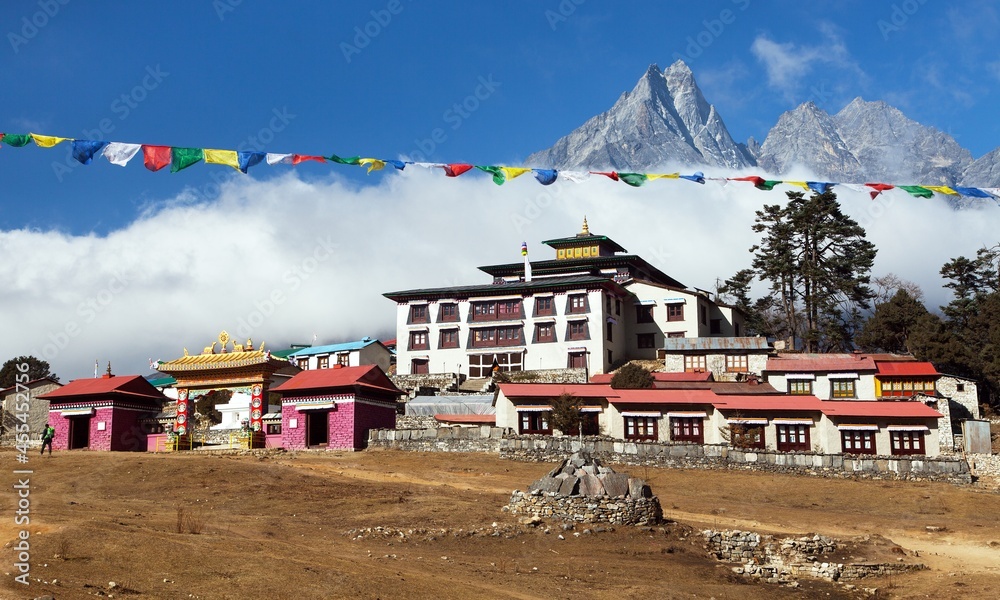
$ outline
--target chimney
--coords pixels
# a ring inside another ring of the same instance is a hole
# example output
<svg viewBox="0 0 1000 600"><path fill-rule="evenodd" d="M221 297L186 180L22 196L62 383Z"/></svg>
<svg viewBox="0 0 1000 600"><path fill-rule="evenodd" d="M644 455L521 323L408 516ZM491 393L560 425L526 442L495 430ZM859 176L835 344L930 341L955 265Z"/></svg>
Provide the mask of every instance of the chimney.
<svg viewBox="0 0 1000 600"><path fill-rule="evenodd" d="M108 363L106 373L101 377L107 379L115 377L116 376L112 373L110 360Z"/></svg>
<svg viewBox="0 0 1000 600"><path fill-rule="evenodd" d="M859 361L863 358L861 350L857 349L853 351L854 358Z"/></svg>
<svg viewBox="0 0 1000 600"><path fill-rule="evenodd" d="M339 363L335 363L332 367L334 369L340 369L344 368L344 366L338 362Z"/></svg>

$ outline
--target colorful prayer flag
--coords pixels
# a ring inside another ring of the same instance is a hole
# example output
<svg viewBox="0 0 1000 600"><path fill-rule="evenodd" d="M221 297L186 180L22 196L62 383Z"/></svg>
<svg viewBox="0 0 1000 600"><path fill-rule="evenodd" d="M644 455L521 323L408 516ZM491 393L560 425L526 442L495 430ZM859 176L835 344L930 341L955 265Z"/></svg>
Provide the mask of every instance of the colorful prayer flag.
<svg viewBox="0 0 1000 600"><path fill-rule="evenodd" d="M239 161L236 151L228 150L204 149L204 161L208 164L217 164L229 166L235 169L239 170Z"/></svg>
<svg viewBox="0 0 1000 600"><path fill-rule="evenodd" d="M511 180L523 174L531 171L531 168L509 167L499 167L507 180Z"/></svg>
<svg viewBox="0 0 1000 600"><path fill-rule="evenodd" d="M109 142L97 140L73 140L72 145L72 157L82 164L87 165L91 163L94 156L109 144Z"/></svg>
<svg viewBox="0 0 1000 600"><path fill-rule="evenodd" d="M932 190L922 186L895 186L901 189L916 197L929 198L933 197L933 192Z"/></svg>
<svg viewBox="0 0 1000 600"><path fill-rule="evenodd" d="M124 167L141 149L141 144L131 144L127 143L111 142L105 148L103 154L108 161L112 164Z"/></svg>
<svg viewBox="0 0 1000 600"><path fill-rule="evenodd" d="M505 174L500 167L494 166L481 166L477 165L476 168L481 170L492 174L492 179L494 183L498 185L502 185L506 180Z"/></svg>
<svg viewBox="0 0 1000 600"><path fill-rule="evenodd" d="M558 177L558 171L549 169L534 169L534 176L539 183L543 185L550 185L556 181Z"/></svg>
<svg viewBox="0 0 1000 600"><path fill-rule="evenodd" d="M447 177L456 177L472 169L473 165L462 163L456 163L454 164L449 164L443 165Z"/></svg>
<svg viewBox="0 0 1000 600"><path fill-rule="evenodd" d="M200 148L183 148L173 147L171 150L172 157L171 164L171 172L176 173L200 161L204 158L204 151Z"/></svg>
<svg viewBox="0 0 1000 600"><path fill-rule="evenodd" d="M29 134L34 141L37 147L50 148L68 139L68 138L41 135L37 134L31 133Z"/></svg>
<svg viewBox="0 0 1000 600"><path fill-rule="evenodd" d="M151 171L158 171L171 163L171 147L164 146L142 145L142 149L144 157L144 165Z"/></svg>
<svg viewBox="0 0 1000 600"><path fill-rule="evenodd" d="M355 166L359 165L360 160L360 156L348 157L341 157L333 153L328 159L329 160L336 163Z"/></svg>
<svg viewBox="0 0 1000 600"><path fill-rule="evenodd" d="M381 170L385 168L386 162L378 159L370 158L361 158L358 164L361 166L368 166L368 171L367 169L368 174L375 170Z"/></svg>
<svg viewBox="0 0 1000 600"><path fill-rule="evenodd" d="M617 173L617 177L623 182L633 187L639 187L645 184L648 178L647 175L639 173Z"/></svg>
<svg viewBox="0 0 1000 600"><path fill-rule="evenodd" d="M6 133L0 141L12 147L22 147L28 144L32 139L31 134L12 134Z"/></svg>
<svg viewBox="0 0 1000 600"><path fill-rule="evenodd" d="M265 160L269 156L266 152L252 151L240 151L237 153L238 161L238 169L245 174L247 173L249 168L258 164Z"/></svg>

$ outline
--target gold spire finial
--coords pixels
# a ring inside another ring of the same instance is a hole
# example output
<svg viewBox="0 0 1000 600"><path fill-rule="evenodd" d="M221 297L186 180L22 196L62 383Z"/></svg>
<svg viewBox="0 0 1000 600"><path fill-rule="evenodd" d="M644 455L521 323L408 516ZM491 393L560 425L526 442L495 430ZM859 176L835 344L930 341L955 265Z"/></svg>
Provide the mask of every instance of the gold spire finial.
<svg viewBox="0 0 1000 600"><path fill-rule="evenodd" d="M580 235L590 235L589 227L588 224L586 216L584 216L582 230Z"/></svg>

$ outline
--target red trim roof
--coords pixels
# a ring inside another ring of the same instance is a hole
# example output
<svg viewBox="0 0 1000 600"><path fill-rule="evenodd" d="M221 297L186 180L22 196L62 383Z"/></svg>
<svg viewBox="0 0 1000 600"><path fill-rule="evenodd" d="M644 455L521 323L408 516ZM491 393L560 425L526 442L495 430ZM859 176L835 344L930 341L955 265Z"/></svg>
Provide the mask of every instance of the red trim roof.
<svg viewBox="0 0 1000 600"><path fill-rule="evenodd" d="M614 390L609 385L593 384L530 383L503 383L498 386L500 390L507 398L520 397L543 397L548 398L557 397L565 393L571 394L580 398L605 398L618 395L621 390Z"/></svg>
<svg viewBox="0 0 1000 600"><path fill-rule="evenodd" d="M291 392L322 390L333 388L352 388L359 386L376 391L397 395L403 394L377 365L364 365L360 366L310 370L301 372L269 391L285 394Z"/></svg>
<svg viewBox="0 0 1000 600"><path fill-rule="evenodd" d="M823 413L829 416L848 417L901 417L924 418L941 418L942 416L939 412L921 402L915 401L902 401L898 402L884 401L823 401L822 406Z"/></svg>
<svg viewBox="0 0 1000 600"><path fill-rule="evenodd" d="M752 395L745 396L737 395L726 395L719 398L713 405L720 410L757 411L763 410L778 411L801 411L818 412L822 411L822 405L826 403L816 397L811 395L793 396L784 396Z"/></svg>
<svg viewBox="0 0 1000 600"><path fill-rule="evenodd" d="M866 356L847 354L784 354L777 357L768 359L765 371L781 373L786 372L835 372L876 371L876 364L870 357Z"/></svg>
<svg viewBox="0 0 1000 600"><path fill-rule="evenodd" d="M449 424L496 424L496 414L436 414L434 417L436 421Z"/></svg>
<svg viewBox="0 0 1000 600"><path fill-rule="evenodd" d="M906 362L895 361L889 362L877 361L878 375L883 376L940 376L940 374L930 362L904 361Z"/></svg>
<svg viewBox="0 0 1000 600"><path fill-rule="evenodd" d="M718 400L718 396L710 390L703 389L687 390L665 389L651 389L647 390L633 389L620 389L614 391L618 395L608 398L609 403L616 404L712 404Z"/></svg>
<svg viewBox="0 0 1000 600"><path fill-rule="evenodd" d="M63 386L40 396L40 399L60 401L66 401L83 396L94 396L98 395L111 396L126 396L144 398L160 401L166 401L166 397L143 377L138 375L108 377L81 379L74 380Z"/></svg>
<svg viewBox="0 0 1000 600"><path fill-rule="evenodd" d="M654 382L697 382L710 381L712 378L712 373L708 371L695 373L693 372L651 372ZM613 373L607 373L603 374L596 374L591 377L591 383L600 384L609 384L614 375Z"/></svg>

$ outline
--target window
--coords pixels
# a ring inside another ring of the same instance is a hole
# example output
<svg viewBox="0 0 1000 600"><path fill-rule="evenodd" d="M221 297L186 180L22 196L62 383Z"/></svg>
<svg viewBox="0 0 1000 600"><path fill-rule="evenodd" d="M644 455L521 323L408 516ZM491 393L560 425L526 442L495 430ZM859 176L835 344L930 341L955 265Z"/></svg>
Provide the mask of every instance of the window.
<svg viewBox="0 0 1000 600"><path fill-rule="evenodd" d="M479 321L496 320L497 316L497 304L494 302L478 302L472 304L472 321Z"/></svg>
<svg viewBox="0 0 1000 600"><path fill-rule="evenodd" d="M699 305L699 311L700 321L703 325L707 324L707 308L703 305Z"/></svg>
<svg viewBox="0 0 1000 600"><path fill-rule="evenodd" d="M568 331L567 340L585 340L589 339L588 325L587 321L573 321L568 324Z"/></svg>
<svg viewBox="0 0 1000 600"><path fill-rule="evenodd" d="M684 321L684 304L677 303L675 304L668 304L666 308L667 310L667 321Z"/></svg>
<svg viewBox="0 0 1000 600"><path fill-rule="evenodd" d="M614 363L613 356L613 351L609 349L608 351L607 349L607 364L610 365Z"/></svg>
<svg viewBox="0 0 1000 600"><path fill-rule="evenodd" d="M672 437L670 438L675 441L704 444L703 417L670 417Z"/></svg>
<svg viewBox="0 0 1000 600"><path fill-rule="evenodd" d="M541 323L535 325L535 342L541 343L548 342L556 342L554 324L550 323Z"/></svg>
<svg viewBox="0 0 1000 600"><path fill-rule="evenodd" d="M571 352L568 356L568 368L580 368L587 369L587 357L585 352Z"/></svg>
<svg viewBox="0 0 1000 600"><path fill-rule="evenodd" d="M612 298L609 294L605 298L606 302L605 309L606 314L611 314L612 308Z"/></svg>
<svg viewBox="0 0 1000 600"><path fill-rule="evenodd" d="M684 338L685 336L685 332L668 332L666 335L667 338Z"/></svg>
<svg viewBox="0 0 1000 600"><path fill-rule="evenodd" d="M959 383L957 384L956 385L956 392L964 392L965 390L965 384L963 383Z"/></svg>
<svg viewBox="0 0 1000 600"><path fill-rule="evenodd" d="M514 320L523 318L521 306L522 306L521 301L517 300L507 300L497 302L497 318L501 320Z"/></svg>
<svg viewBox="0 0 1000 600"><path fill-rule="evenodd" d="M429 359L412 359L411 364L411 374L429 374Z"/></svg>
<svg viewBox="0 0 1000 600"><path fill-rule="evenodd" d="M684 358L684 368L685 372L704 372L707 370L706 355L686 355Z"/></svg>
<svg viewBox="0 0 1000 600"><path fill-rule="evenodd" d="M502 372L517 371L521 371L523 367L523 354L519 352L505 353L477 354L469 355L469 377L474 378L487 377L492 374L494 363Z"/></svg>
<svg viewBox="0 0 1000 600"><path fill-rule="evenodd" d="M722 319L710 319L710 334L715 335L720 335L722 332Z"/></svg>
<svg viewBox="0 0 1000 600"><path fill-rule="evenodd" d="M613 323L607 321L606 326L606 338L608 342L613 341Z"/></svg>
<svg viewBox="0 0 1000 600"><path fill-rule="evenodd" d="M935 383L933 379L908 380L898 379L880 380L881 396L886 397L908 397L917 394L924 394L933 395L935 391Z"/></svg>
<svg viewBox="0 0 1000 600"><path fill-rule="evenodd" d="M409 323L429 323L428 314L428 309L427 305L412 305L410 308Z"/></svg>
<svg viewBox="0 0 1000 600"><path fill-rule="evenodd" d="M801 452L810 450L809 431L809 425L801 424L786 425L776 424L777 444L777 450L781 452L793 452L797 451Z"/></svg>
<svg viewBox="0 0 1000 600"><path fill-rule="evenodd" d="M296 366L302 370L309 370L309 359L307 358L301 358L297 361Z"/></svg>
<svg viewBox="0 0 1000 600"><path fill-rule="evenodd" d="M650 440L654 441L658 439L657 417L629 416L624 417L625 433L625 438L633 440Z"/></svg>
<svg viewBox="0 0 1000 600"><path fill-rule="evenodd" d="M808 380L796 380L788 380L788 393L791 395L808 395L812 394L812 381Z"/></svg>
<svg viewBox="0 0 1000 600"><path fill-rule="evenodd" d="M410 337L409 350L424 350L428 349L428 335L426 331L416 331L414 332L410 332Z"/></svg>
<svg viewBox="0 0 1000 600"><path fill-rule="evenodd" d="M329 368L329 356L322 356L317 358L318 364L317 369L325 369Z"/></svg>
<svg viewBox="0 0 1000 600"><path fill-rule="evenodd" d="M588 312L587 296L580 294L569 295L567 313L574 314L584 313Z"/></svg>
<svg viewBox="0 0 1000 600"><path fill-rule="evenodd" d="M472 347L513 346L522 344L522 326L507 327L476 329L472 331Z"/></svg>
<svg viewBox="0 0 1000 600"><path fill-rule="evenodd" d="M587 412L581 414L582 426L583 430L582 435L600 435L600 429L598 415L596 412ZM580 433L579 429L575 427L563 433L573 436L581 434Z"/></svg>
<svg viewBox="0 0 1000 600"><path fill-rule="evenodd" d="M841 379L839 380L831 380L831 396L834 398L856 398L855 380L851 379Z"/></svg>
<svg viewBox="0 0 1000 600"><path fill-rule="evenodd" d="M540 297L535 299L535 305L534 316L550 316L555 314L553 307L553 297Z"/></svg>
<svg viewBox="0 0 1000 600"><path fill-rule="evenodd" d="M479 347L496 346L496 329L477 329L472 331L472 347Z"/></svg>
<svg viewBox="0 0 1000 600"><path fill-rule="evenodd" d="M891 453L894 455L921 455L925 454L924 441L924 431L890 431L891 447Z"/></svg>
<svg viewBox="0 0 1000 600"><path fill-rule="evenodd" d="M519 416L519 433L524 434L542 434L551 435L551 428L549 424L549 411L522 411Z"/></svg>
<svg viewBox="0 0 1000 600"><path fill-rule="evenodd" d="M654 323L654 305L636 305L636 323Z"/></svg>
<svg viewBox="0 0 1000 600"><path fill-rule="evenodd" d="M850 454L876 454L875 431L865 431L841 430L842 446L842 452Z"/></svg>
<svg viewBox="0 0 1000 600"><path fill-rule="evenodd" d="M615 302L615 312L616 316L620 316L621 314L621 308L622 304L620 299L616 299Z"/></svg>
<svg viewBox="0 0 1000 600"><path fill-rule="evenodd" d="M641 349L649 349L655 347L655 334L651 333L647 333L643 334L637 334L637 347Z"/></svg>
<svg viewBox="0 0 1000 600"><path fill-rule="evenodd" d="M748 363L748 355L726 355L725 361L726 363L726 372L732 372L745 373L749 372Z"/></svg>
<svg viewBox="0 0 1000 600"><path fill-rule="evenodd" d="M281 434L281 428L282 426L280 422L276 423L266 423L266 435L277 435Z"/></svg>
<svg viewBox="0 0 1000 600"><path fill-rule="evenodd" d="M445 349L446 348L459 348L459 343L458 338L459 334L459 330L455 329L449 329L440 331L439 348Z"/></svg>
<svg viewBox="0 0 1000 600"><path fill-rule="evenodd" d="M439 310L439 322L456 322L459 320L458 315L458 308L457 304L451 303L444 304L441 304Z"/></svg>
<svg viewBox="0 0 1000 600"><path fill-rule="evenodd" d="M499 346L507 346L520 345L522 342L522 327L502 327L497 329L497 341Z"/></svg>
<svg viewBox="0 0 1000 600"><path fill-rule="evenodd" d="M736 337L740 337L741 335L741 328L739 323L735 323L734 326L734 336Z"/></svg>
<svg viewBox="0 0 1000 600"><path fill-rule="evenodd" d="M344 367L350 366L350 353L342 353L338 354L337 361L338 359L338 364Z"/></svg>
<svg viewBox="0 0 1000 600"><path fill-rule="evenodd" d="M764 430L763 425L753 425L745 423L729 423L730 439L730 443L734 448L751 449L765 449Z"/></svg>

